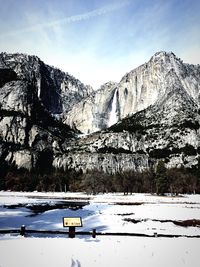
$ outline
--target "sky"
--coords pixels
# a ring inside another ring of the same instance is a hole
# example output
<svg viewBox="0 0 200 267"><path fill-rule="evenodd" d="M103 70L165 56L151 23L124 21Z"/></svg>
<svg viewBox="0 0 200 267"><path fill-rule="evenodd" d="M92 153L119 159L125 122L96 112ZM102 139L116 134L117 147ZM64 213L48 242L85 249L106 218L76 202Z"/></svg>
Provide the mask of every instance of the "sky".
<svg viewBox="0 0 200 267"><path fill-rule="evenodd" d="M83 83L92 85L96 89L105 82L112 81L119 82L125 74L140 65L148 61L155 52L162 51L173 52L185 62L195 64L200 64L200 0L41 0L0 0L0 52L6 52L10 53L17 52L38 56L41 60L50 65L57 67L79 79Z"/></svg>

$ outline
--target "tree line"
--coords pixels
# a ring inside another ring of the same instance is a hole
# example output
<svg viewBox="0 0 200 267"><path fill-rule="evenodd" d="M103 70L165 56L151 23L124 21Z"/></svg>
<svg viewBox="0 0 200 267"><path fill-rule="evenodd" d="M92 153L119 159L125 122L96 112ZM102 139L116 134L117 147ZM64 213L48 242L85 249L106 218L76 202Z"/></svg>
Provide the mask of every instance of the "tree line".
<svg viewBox="0 0 200 267"><path fill-rule="evenodd" d="M23 169L18 169L15 167L4 166L0 171L0 190L27 191L53 191L62 192L69 191L73 192L78 191L83 191L90 194L113 192L123 192L124 194L141 193L155 193L159 195L162 195L166 193L176 194L193 193L200 193L200 158L198 164L195 168L187 169L183 167L179 168L173 168L167 169L163 161L158 161L156 167L145 170L141 172L137 172L133 170L123 171L113 174L109 174L102 171L95 170L91 170L84 173L81 171L76 171L71 169L63 170L50 169L41 171L38 169L30 171Z"/></svg>

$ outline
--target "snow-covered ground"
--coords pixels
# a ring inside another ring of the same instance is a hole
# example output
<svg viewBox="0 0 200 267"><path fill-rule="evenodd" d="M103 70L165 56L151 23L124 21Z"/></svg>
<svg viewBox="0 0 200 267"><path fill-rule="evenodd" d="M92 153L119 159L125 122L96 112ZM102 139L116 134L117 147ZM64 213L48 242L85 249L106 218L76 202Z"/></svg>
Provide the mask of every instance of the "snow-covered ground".
<svg viewBox="0 0 200 267"><path fill-rule="evenodd" d="M91 230L95 228L98 232L121 232L149 234L150 235L156 232L159 234L176 234L192 236L195 235L200 235L200 226L190 226L188 227L178 226L171 222L164 222L165 220L180 221L191 219L200 220L200 195L186 195L179 197L160 197L147 194L136 194L125 196L122 194L107 194L92 196L81 193L46 193L0 192L0 229L19 228L24 223L27 229L63 230L62 218L80 216L83 221L83 226L80 230ZM200 244L200 238L188 238L184 237L176 238L108 236L98 236L94 239L88 236L78 236L74 239L70 239L66 236L61 237L53 235L50 239L50 235L45 238L22 237L12 234L10 235L0 235L0 267L40 267L44 266L73 267L71 266L91 267L102 266L100 267L149 266L186 266L194 267L199 266L198 259L198 252ZM72 202L79 204L83 202L84 206L80 209L67 208L67 205ZM45 207L48 203L48 207L36 212L32 207ZM57 208L56 204L63 204L66 208ZM136 221L135 222L127 221L127 219Z"/></svg>
<svg viewBox="0 0 200 267"><path fill-rule="evenodd" d="M182 238L154 238L132 237L104 237L100 236L95 239L89 238L80 239L78 238L73 239L63 238L25 238L19 237L14 239L0 240L0 267L6 267L85 267L164 267L199 267L199 255L200 239Z"/></svg>
<svg viewBox="0 0 200 267"><path fill-rule="evenodd" d="M63 226L62 217L74 217L78 216L82 217L83 226L80 230L89 231L95 228L97 231L110 232L123 232L153 234L155 232L162 234L195 235L200 235L200 227L183 227L175 225L173 222L163 222L166 220L171 220L180 221L194 219L200 219L200 195L187 195L180 197L163 197L141 194L137 194L126 196L122 194L105 194L95 196L91 196L81 193L28 193L6 192L0 192L0 229L18 228L22 225L26 225L27 229L32 229L63 230ZM80 203L85 202L86 205L77 210L65 208L58 208L55 205L61 203L66 204L70 202ZM34 212L31 208L33 205L37 207L38 205L45 206L46 204L55 206L51 209L44 210L40 212ZM18 205L18 207L12 207L13 204ZM127 220L135 220L135 223Z"/></svg>

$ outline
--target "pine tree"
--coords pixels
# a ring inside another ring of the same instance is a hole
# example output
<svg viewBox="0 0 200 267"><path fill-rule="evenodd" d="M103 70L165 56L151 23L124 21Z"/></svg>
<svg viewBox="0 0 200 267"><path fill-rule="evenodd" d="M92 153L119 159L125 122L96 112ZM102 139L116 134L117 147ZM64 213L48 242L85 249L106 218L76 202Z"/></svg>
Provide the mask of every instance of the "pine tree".
<svg viewBox="0 0 200 267"><path fill-rule="evenodd" d="M166 193L168 189L168 181L166 171L166 169L165 165L163 161L159 161L157 165L156 172L156 182L157 194L160 195L164 195L164 193Z"/></svg>

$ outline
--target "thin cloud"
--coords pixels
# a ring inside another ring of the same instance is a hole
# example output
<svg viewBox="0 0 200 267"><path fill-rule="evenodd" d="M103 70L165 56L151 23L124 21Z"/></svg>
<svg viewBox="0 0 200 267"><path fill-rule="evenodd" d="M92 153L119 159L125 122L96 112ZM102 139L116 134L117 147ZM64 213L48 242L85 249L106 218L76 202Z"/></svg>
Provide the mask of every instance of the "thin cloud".
<svg viewBox="0 0 200 267"><path fill-rule="evenodd" d="M0 36L2 37L16 35L21 34L27 32L34 31L43 28L49 28L55 26L59 26L57 25L72 23L81 21L88 20L92 18L104 15L108 13L110 13L116 10L118 10L130 4L130 1L128 0L129 1L124 1L120 3L111 4L98 9L93 10L89 12L82 14L76 15L61 19L50 22L44 23L40 23L36 25L28 27L18 30L6 33L3 35Z"/></svg>

